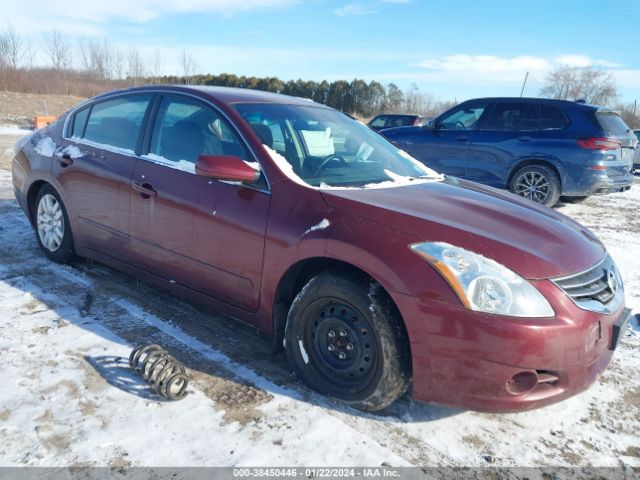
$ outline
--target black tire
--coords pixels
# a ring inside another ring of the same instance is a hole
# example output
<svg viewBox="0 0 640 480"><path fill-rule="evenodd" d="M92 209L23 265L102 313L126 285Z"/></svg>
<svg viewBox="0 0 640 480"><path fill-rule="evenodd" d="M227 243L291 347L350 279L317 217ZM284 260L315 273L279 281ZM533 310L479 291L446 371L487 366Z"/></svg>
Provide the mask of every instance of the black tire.
<svg viewBox="0 0 640 480"><path fill-rule="evenodd" d="M377 411L385 408L405 393L409 385L411 374L409 344L403 325L395 307L377 282L367 278L350 277L340 272L325 272L311 279L297 295L290 308L285 331L285 349L291 366L296 376L311 388L325 395L336 398L356 408L368 411Z"/></svg>
<svg viewBox="0 0 640 480"><path fill-rule="evenodd" d="M583 203L585 201L589 198L591 197L587 196L576 196L564 197L564 196L560 198L563 202L575 204Z"/></svg>
<svg viewBox="0 0 640 480"><path fill-rule="evenodd" d="M555 206L560 197L560 182L556 173L547 166L539 165L529 165L519 169L513 176L508 189L513 193L549 207Z"/></svg>
<svg viewBox="0 0 640 480"><path fill-rule="evenodd" d="M74 243L69 221L67 211L57 191L50 184L44 184L38 192L33 209L33 223L35 230L37 242L47 258L54 262L62 264L71 262L75 257ZM44 208L44 202L50 197L54 197L60 208L62 216L62 237L56 248L46 245L40 231L39 223L40 207Z"/></svg>

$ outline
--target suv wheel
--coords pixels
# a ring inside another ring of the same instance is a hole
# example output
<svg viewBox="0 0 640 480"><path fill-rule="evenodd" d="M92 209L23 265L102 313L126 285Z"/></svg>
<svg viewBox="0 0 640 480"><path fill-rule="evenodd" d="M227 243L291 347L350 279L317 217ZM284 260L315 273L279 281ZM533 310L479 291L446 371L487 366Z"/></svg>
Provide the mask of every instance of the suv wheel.
<svg viewBox="0 0 640 480"><path fill-rule="evenodd" d="M560 196L560 183L558 177L550 168L540 165L529 165L520 169L514 174L510 183L509 190L515 194L550 207L556 204Z"/></svg>
<svg viewBox="0 0 640 480"><path fill-rule="evenodd" d="M289 361L296 376L314 390L336 398L362 410L375 411L385 408L406 392L410 379L410 360L408 342L397 311L379 285L371 280L365 283L347 277L340 272L325 272L311 279L295 298L289 311L285 333L285 348Z"/></svg>

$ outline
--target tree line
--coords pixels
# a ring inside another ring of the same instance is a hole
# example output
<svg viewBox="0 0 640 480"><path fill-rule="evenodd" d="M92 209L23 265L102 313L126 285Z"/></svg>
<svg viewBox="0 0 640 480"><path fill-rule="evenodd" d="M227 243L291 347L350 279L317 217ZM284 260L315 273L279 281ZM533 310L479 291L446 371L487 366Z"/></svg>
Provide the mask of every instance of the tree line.
<svg viewBox="0 0 640 480"><path fill-rule="evenodd" d="M275 77L240 76L228 73L214 74L196 74L197 64L192 55L183 49L180 55L181 75L167 75L163 74L162 51L156 50L145 59L137 47L119 48L106 39L80 38L75 40L56 31L45 33L37 45L28 35L20 35L10 24L4 31L0 31L0 87L5 90L33 93L63 94L89 97L112 89L147 84L180 84L225 86L256 89L307 98L359 117L366 118L385 112L409 112L433 116L451 106L453 102L437 100L434 96L420 91L415 84L405 91L393 83L384 85L376 81L367 82L361 79L328 81L294 80L285 80ZM39 52L39 58L46 58L46 66L36 64L35 59Z"/></svg>
<svg viewBox="0 0 640 480"><path fill-rule="evenodd" d="M366 81L361 79L328 81L299 80L285 80L275 77L239 76L231 73L211 74L195 74L199 67L193 56L185 49L181 50L179 61L182 75L164 75L163 54L158 48L145 57L135 45L124 49L113 44L107 39L91 38L74 38L55 31L45 33L36 41L31 36L20 34L9 24L0 33L0 88L17 92L59 94L89 97L112 89L145 84L181 84L227 86L262 90L307 98L361 118L369 118L377 114L395 112L418 113L432 117L454 105L457 101L443 101L428 93L422 92L415 84L404 90L393 83L384 85L376 81ZM583 99L590 103L610 105L620 111L631 128L640 128L640 120L634 104L624 104L618 101L618 89L611 74L598 68L561 66L548 74L540 94L545 97L572 100Z"/></svg>

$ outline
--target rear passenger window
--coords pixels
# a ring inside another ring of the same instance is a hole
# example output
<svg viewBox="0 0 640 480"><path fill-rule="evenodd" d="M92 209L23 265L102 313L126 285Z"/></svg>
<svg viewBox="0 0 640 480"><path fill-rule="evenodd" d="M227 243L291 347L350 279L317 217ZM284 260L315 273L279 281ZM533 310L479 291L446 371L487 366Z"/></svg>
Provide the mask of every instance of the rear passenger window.
<svg viewBox="0 0 640 480"><path fill-rule="evenodd" d="M83 138L96 143L108 145L133 152L141 129L144 116L151 99L151 95L132 95L95 104L91 110Z"/></svg>
<svg viewBox="0 0 640 480"><path fill-rule="evenodd" d="M542 104L540 106L540 126L541 130L557 130L566 128L570 123L560 108Z"/></svg>
<svg viewBox="0 0 640 480"><path fill-rule="evenodd" d="M82 138L90 109L90 107L86 107L75 114L73 123L73 127L72 131L71 136L72 137Z"/></svg>
<svg viewBox="0 0 640 480"><path fill-rule="evenodd" d="M371 127L383 127L385 126L385 122L387 118L388 117L382 116L378 116L370 123Z"/></svg>
<svg viewBox="0 0 640 480"><path fill-rule="evenodd" d="M497 103L494 107L483 129L487 130L508 131L526 131L537 130L539 126L536 104L524 102L514 102L512 103Z"/></svg>

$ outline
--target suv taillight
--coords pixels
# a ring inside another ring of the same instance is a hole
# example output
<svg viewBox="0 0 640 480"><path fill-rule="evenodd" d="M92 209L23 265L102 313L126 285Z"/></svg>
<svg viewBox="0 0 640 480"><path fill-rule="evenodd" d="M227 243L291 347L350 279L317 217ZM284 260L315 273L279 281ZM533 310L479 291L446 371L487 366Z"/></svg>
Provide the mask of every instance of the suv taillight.
<svg viewBox="0 0 640 480"><path fill-rule="evenodd" d="M613 150L617 149L621 147L621 143L619 141L608 138L594 137L592 138L579 139L578 143L582 148L594 150Z"/></svg>
<svg viewBox="0 0 640 480"><path fill-rule="evenodd" d="M419 116L418 118L417 116L414 120L412 125L415 126L417 126L419 124L420 120Z"/></svg>

